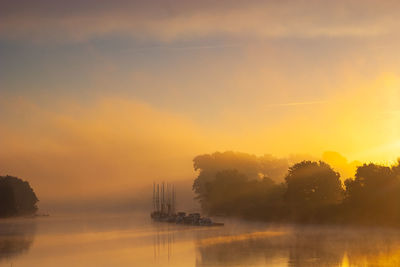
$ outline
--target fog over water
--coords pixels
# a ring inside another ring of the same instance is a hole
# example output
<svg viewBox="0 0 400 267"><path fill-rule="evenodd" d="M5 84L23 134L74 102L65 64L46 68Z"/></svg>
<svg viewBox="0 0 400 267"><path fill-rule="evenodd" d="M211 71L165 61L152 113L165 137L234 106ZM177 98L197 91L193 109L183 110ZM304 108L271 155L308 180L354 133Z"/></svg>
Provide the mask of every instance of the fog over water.
<svg viewBox="0 0 400 267"><path fill-rule="evenodd" d="M359 228L332 226L314 226L279 225L218 218L226 223L224 227L198 227L152 222L147 214L128 213L112 214L97 213L99 214L67 214L31 219L0 219L0 266L209 266L371 266L398 266L400 262L400 231L393 229Z"/></svg>

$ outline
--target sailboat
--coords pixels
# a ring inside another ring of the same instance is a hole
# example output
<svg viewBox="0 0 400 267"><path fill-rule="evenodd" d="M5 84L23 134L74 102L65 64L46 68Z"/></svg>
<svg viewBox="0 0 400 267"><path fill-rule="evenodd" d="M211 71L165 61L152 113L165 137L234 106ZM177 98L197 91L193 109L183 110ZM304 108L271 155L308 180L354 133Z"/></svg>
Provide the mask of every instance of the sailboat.
<svg viewBox="0 0 400 267"><path fill-rule="evenodd" d="M150 215L154 221L162 222L166 222L180 224L184 225L205 226L222 226L225 224L223 223L212 222L211 218L201 216L200 213L191 213L186 216L186 212L176 212L176 191L174 185L168 184L165 185L164 181L161 185L159 184L153 183L153 210Z"/></svg>

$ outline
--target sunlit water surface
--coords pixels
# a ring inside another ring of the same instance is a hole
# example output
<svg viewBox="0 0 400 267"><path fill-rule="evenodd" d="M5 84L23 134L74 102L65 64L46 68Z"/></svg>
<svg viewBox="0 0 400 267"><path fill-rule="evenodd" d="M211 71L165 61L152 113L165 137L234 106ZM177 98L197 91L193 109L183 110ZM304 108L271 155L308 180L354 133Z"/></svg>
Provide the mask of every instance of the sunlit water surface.
<svg viewBox="0 0 400 267"><path fill-rule="evenodd" d="M236 220L225 220L225 227L198 227L152 222L147 215L127 214L98 214L96 215L65 215L28 219L0 219L0 266L58 266L177 266L400 266L400 230L389 229L311 226L276 225L264 223L243 222Z"/></svg>

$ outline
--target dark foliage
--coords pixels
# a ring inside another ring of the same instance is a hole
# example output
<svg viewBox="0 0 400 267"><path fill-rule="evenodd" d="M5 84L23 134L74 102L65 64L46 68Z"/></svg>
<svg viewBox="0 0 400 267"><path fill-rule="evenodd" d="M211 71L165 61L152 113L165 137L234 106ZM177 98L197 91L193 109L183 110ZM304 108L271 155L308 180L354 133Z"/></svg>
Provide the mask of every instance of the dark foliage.
<svg viewBox="0 0 400 267"><path fill-rule="evenodd" d="M395 224L399 222L400 218L400 161L396 166L389 167L372 164L365 164L358 168L354 179L348 179L345 181L346 189L346 196L342 207L346 210L346 216L355 221L368 221L372 223L386 223Z"/></svg>
<svg viewBox="0 0 400 267"><path fill-rule="evenodd" d="M315 206L331 204L337 204L341 199L343 194L343 190L340 179L340 174L336 172L327 164L323 162L302 161L289 168L289 172L285 179L287 184L286 199L289 202L293 205L311 205Z"/></svg>
<svg viewBox="0 0 400 267"><path fill-rule="evenodd" d="M197 198L204 209L207 210L208 200L207 196L204 194L209 194L206 184L214 181L218 172L229 170L235 170L246 177L246 180L253 181L259 180L262 177L268 177L275 181L283 181L285 175L289 166L289 161L286 159L282 159L276 158L270 155L265 155L261 157L244 153L228 151L222 153L218 152L211 154L200 155L194 158L193 162L194 164L194 169L200 173L193 183L193 189L197 196Z"/></svg>
<svg viewBox="0 0 400 267"><path fill-rule="evenodd" d="M321 210L326 209L328 206L340 203L343 197L343 190L340 178L340 174L336 172L327 164L323 162L318 162L304 161L291 166L285 179L287 187L285 194L285 199L287 207L290 212L290 216L300 220L312 221L317 219L317 214L321 215Z"/></svg>
<svg viewBox="0 0 400 267"><path fill-rule="evenodd" d="M25 215L34 214L37 210L36 202L38 202L38 198L29 184L29 183L18 178L10 176L0 176L0 217L4 217L21 215Z"/></svg>
<svg viewBox="0 0 400 267"><path fill-rule="evenodd" d="M397 165L389 167L373 164L368 164L358 167L354 179L347 179L342 186L339 173L334 171L326 162L301 161L288 168L284 183L277 183L260 172L255 172L256 168L243 168L252 165L248 162L236 168L232 164L222 164L213 158L214 154L195 157L195 169L200 171L194 182L193 188L204 211L212 215L225 215L267 220L282 221L380 224L400 225L400 160Z"/></svg>

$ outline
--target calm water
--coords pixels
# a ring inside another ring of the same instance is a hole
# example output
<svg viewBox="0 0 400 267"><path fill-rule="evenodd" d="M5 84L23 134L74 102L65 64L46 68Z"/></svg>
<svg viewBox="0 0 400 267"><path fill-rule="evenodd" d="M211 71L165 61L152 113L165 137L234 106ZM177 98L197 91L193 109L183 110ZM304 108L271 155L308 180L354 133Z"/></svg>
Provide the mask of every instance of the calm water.
<svg viewBox="0 0 400 267"><path fill-rule="evenodd" d="M45 218L0 220L0 266L58 266L178 266L400 266L400 231L387 229L348 228L311 226L282 226L260 223L249 223L225 219L226 227L191 227L151 222L147 215L84 215L54 216Z"/></svg>

